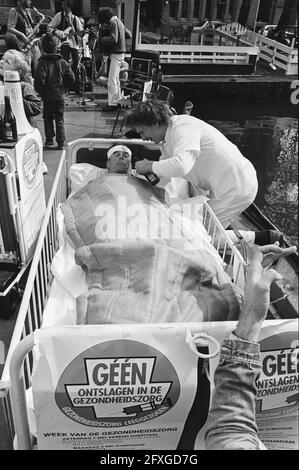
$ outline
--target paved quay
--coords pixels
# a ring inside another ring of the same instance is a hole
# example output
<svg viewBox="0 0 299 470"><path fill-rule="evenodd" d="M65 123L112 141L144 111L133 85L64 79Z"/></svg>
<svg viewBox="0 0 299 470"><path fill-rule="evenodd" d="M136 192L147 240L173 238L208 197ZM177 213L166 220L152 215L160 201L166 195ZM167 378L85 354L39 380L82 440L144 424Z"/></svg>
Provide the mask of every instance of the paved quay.
<svg viewBox="0 0 299 470"><path fill-rule="evenodd" d="M97 137L110 137L116 116L116 112L102 112L101 110L107 102L107 89L100 87L95 87L93 95L94 99L90 101L91 92L85 92L85 106L83 102L83 97L72 93L66 97L66 105L64 118L65 122L66 139L67 143L80 138ZM62 152L58 150L54 149L44 149L43 154L44 160L48 167L49 173L44 175L46 199L48 199ZM36 118L36 123L42 136L43 142L45 142L44 128L42 114ZM116 128L114 136L116 137L120 136L119 130L121 119L120 117L119 122Z"/></svg>

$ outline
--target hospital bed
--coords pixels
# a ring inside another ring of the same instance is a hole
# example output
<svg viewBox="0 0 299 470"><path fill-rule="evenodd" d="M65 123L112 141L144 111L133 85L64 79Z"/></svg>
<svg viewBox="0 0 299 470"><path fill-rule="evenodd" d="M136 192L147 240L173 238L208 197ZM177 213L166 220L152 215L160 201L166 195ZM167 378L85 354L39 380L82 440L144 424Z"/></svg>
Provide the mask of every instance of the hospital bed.
<svg viewBox="0 0 299 470"><path fill-rule="evenodd" d="M59 238L61 234L59 229L56 215L60 204L65 201L71 189L68 177L70 167L75 163L81 163L85 162L103 168L105 163L103 157L111 144L122 143L130 146L134 153L146 157L150 156L158 159L159 149L152 143L139 140L116 139L80 139L72 142L68 145L68 149L63 151L55 179L37 244L18 317L7 356L0 384L0 396L7 422L8 429L12 442L16 434L18 438L18 448L29 448L33 445L30 436L26 406L26 396L23 391L30 387L33 368L33 356L32 352L33 340L32 333L43 326L55 326L55 321L44 318L44 313L51 297L54 276L51 270L51 264L59 247ZM223 266L234 284L242 286L244 282L244 268L245 262L237 248L233 245L207 203L203 203L203 224L210 236L210 242L215 247L223 261ZM187 324L192 336L201 333L208 333L220 342L228 332L233 330L236 322L208 322ZM264 333L264 337L271 337L281 329L289 328L292 333L296 328L294 322L282 321L268 321ZM209 392L203 407L196 410L203 415L199 420L205 421L207 414L209 402ZM186 442L181 442L181 448L185 448ZM194 444L197 434L197 430L193 437Z"/></svg>

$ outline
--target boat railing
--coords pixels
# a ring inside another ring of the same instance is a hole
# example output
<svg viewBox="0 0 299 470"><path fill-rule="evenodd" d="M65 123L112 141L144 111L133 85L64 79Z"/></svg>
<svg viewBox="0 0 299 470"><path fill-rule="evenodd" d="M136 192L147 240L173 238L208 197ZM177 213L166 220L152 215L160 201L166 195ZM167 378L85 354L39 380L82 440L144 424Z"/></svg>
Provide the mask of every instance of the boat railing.
<svg viewBox="0 0 299 470"><path fill-rule="evenodd" d="M157 44L139 44L137 49L156 51L160 52L160 63L177 63L202 64L206 63L221 64L246 64L250 63L250 56L258 56L258 47L252 46L215 46L183 45Z"/></svg>
<svg viewBox="0 0 299 470"><path fill-rule="evenodd" d="M272 68L277 68L283 70L286 75L297 75L298 59L298 49L294 47L295 41L294 37L290 46L285 45L277 41L247 29L237 23L233 23L231 24L223 25L218 29L224 32L234 34L250 44L259 48L259 59L262 59L271 64Z"/></svg>

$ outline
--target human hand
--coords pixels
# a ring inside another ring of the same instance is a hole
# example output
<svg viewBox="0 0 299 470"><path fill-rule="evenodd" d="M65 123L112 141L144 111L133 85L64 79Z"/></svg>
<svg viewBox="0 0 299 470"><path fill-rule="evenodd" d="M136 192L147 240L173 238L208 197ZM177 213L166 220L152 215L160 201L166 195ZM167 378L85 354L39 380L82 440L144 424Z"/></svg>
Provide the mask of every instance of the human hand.
<svg viewBox="0 0 299 470"><path fill-rule="evenodd" d="M55 30L54 32L57 37L61 40L65 39L66 34L63 31L59 30Z"/></svg>
<svg viewBox="0 0 299 470"><path fill-rule="evenodd" d="M152 172L152 168L153 162L146 159L142 160L135 163L135 168L137 172L138 173L142 175L143 175L149 172Z"/></svg>
<svg viewBox="0 0 299 470"><path fill-rule="evenodd" d="M295 247L292 248L282 249L275 244L273 245L258 247L256 246L248 251L248 264L246 276L245 290L243 304L238 324L235 332L236 336L248 341L256 341L258 340L262 324L268 312L270 301L270 288L273 281L282 279L281 275L273 269L269 269L273 261L297 251Z"/></svg>
<svg viewBox="0 0 299 470"><path fill-rule="evenodd" d="M22 38L23 43L27 46L28 45L30 44L30 40L26 37L28 36L23 35Z"/></svg>
<svg viewBox="0 0 299 470"><path fill-rule="evenodd" d="M294 253L296 253L297 249L295 246L284 249L280 247L279 246L279 242L277 242L273 245L260 246L260 250L263 254L264 255L262 264L264 268L271 266L273 263L283 257L286 257Z"/></svg>

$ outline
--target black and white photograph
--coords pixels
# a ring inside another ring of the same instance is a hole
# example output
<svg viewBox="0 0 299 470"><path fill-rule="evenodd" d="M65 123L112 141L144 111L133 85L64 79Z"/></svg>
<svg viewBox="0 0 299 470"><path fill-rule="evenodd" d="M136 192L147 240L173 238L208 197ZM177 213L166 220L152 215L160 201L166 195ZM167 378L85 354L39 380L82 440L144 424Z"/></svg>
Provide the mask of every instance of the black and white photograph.
<svg viewBox="0 0 299 470"><path fill-rule="evenodd" d="M58 451L92 450L92 463L136 468L140 465L200 465L209 451L240 450L269 451L299 451L298 194L298 9L296 0L0 0L0 451L35 450Z"/></svg>

